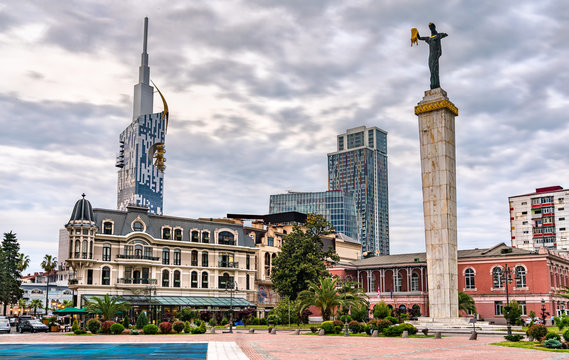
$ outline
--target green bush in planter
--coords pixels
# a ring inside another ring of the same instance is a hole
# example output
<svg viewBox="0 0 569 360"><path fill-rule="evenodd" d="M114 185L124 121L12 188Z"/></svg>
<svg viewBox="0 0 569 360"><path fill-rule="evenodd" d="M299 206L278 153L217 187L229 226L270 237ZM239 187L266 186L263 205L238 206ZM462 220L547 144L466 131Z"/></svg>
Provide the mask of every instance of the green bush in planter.
<svg viewBox="0 0 569 360"><path fill-rule="evenodd" d="M555 339L560 341L561 338L559 334L552 332L548 332L545 337L545 340Z"/></svg>
<svg viewBox="0 0 569 360"><path fill-rule="evenodd" d="M113 323L110 328L110 332L115 335L117 335L122 334L122 333L124 330L124 326L120 323Z"/></svg>
<svg viewBox="0 0 569 360"><path fill-rule="evenodd" d="M358 322L354 320L350 322L349 323L349 331L355 334L361 333L363 330L363 325Z"/></svg>
<svg viewBox="0 0 569 360"><path fill-rule="evenodd" d="M563 333L563 337L567 343L568 342L569 342L569 329L567 330Z"/></svg>
<svg viewBox="0 0 569 360"><path fill-rule="evenodd" d="M73 322L71 329L74 333L75 331L80 329L78 323L77 319L76 318Z"/></svg>
<svg viewBox="0 0 569 360"><path fill-rule="evenodd" d="M204 334L206 331L206 327L205 322L202 322L200 326L191 328L191 333L194 334Z"/></svg>
<svg viewBox="0 0 569 360"><path fill-rule="evenodd" d="M390 327L383 329L382 334L389 337L394 337L401 336L403 332L403 329L398 326L394 326Z"/></svg>
<svg viewBox="0 0 569 360"><path fill-rule="evenodd" d="M186 321L184 324L184 333L188 334L191 333L191 328L192 328L189 321Z"/></svg>
<svg viewBox="0 0 569 360"><path fill-rule="evenodd" d="M408 331L408 334L411 335L415 335L418 331L416 327L411 324L407 323L402 323L396 326L400 327L402 330L403 331Z"/></svg>
<svg viewBox="0 0 569 360"><path fill-rule="evenodd" d="M87 327L89 331L93 334L97 334L97 333L101 327L101 323L99 320L95 319L90 319L87 323Z"/></svg>
<svg viewBox="0 0 569 360"><path fill-rule="evenodd" d="M149 323L148 318L145 312L142 312L138 317L135 324L136 329L142 329Z"/></svg>
<svg viewBox="0 0 569 360"><path fill-rule="evenodd" d="M547 348L558 349L562 348L562 344L559 340L555 339L549 339L544 342L545 347Z"/></svg>
<svg viewBox="0 0 569 360"><path fill-rule="evenodd" d="M510 335L506 335L505 338L508 341L515 342L519 342L522 338L523 340L523 335L519 334L514 334Z"/></svg>
<svg viewBox="0 0 569 360"><path fill-rule="evenodd" d="M548 330L545 325L539 324L533 324L527 331L527 335L532 338L536 340L540 340L547 335L548 331Z"/></svg>
<svg viewBox="0 0 569 360"><path fill-rule="evenodd" d="M397 325L399 323L398 319L392 316L389 316L385 318L390 321L393 325Z"/></svg>
<svg viewBox="0 0 569 360"><path fill-rule="evenodd" d="M179 334L180 333L185 330L185 326L184 322L180 321L175 321L172 326L175 332Z"/></svg>
<svg viewBox="0 0 569 360"><path fill-rule="evenodd" d="M88 333L86 331L81 329L78 329L74 331L74 334L77 335L84 335Z"/></svg>
<svg viewBox="0 0 569 360"><path fill-rule="evenodd" d="M152 324L148 324L144 326L143 330L145 335L157 334L158 332L158 328L156 325Z"/></svg>
<svg viewBox="0 0 569 360"><path fill-rule="evenodd" d="M330 334L334 333L334 326L333 321L325 321L321 323L320 328L323 329L325 334Z"/></svg>

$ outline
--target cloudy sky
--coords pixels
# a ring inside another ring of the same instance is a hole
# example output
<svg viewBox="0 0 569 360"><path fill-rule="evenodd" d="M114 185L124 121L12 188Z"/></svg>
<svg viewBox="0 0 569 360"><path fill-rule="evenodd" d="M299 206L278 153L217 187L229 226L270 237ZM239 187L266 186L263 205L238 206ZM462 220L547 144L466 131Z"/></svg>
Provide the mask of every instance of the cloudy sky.
<svg viewBox="0 0 569 360"><path fill-rule="evenodd" d="M321 191L327 189L327 153L335 150L337 134L359 125L378 126L388 132L391 253L424 251L423 221L417 119L412 110L429 86L426 44L410 48L410 27L417 27L422 35L428 35L428 22L435 22L439 31L448 33L440 62L441 84L460 111L456 124L457 159L458 233L460 248L484 247L510 241L507 197L551 185L569 186L569 127L566 116L569 109L569 4L563 1L519 1L513 6L501 1L408 1L334 0L164 1L5 1L0 1L0 156L4 164L0 169L0 231L16 231L23 251L31 256L31 271L38 270L43 254L57 254L58 232L69 218L74 203L84 191L94 207L116 208L116 198L118 135L131 121L133 85L137 82L144 16L150 17L149 42L151 77L168 99L170 109L164 203L166 214L187 217L220 217L229 212L267 213L270 194L288 191ZM155 112L163 110L159 98L155 95Z"/></svg>

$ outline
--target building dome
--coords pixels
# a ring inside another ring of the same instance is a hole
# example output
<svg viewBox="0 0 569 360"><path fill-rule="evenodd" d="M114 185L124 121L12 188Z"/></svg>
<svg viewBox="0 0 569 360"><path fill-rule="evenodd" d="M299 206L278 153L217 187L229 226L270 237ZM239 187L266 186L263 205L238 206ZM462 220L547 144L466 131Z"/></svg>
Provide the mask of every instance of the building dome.
<svg viewBox="0 0 569 360"><path fill-rule="evenodd" d="M76 224L94 225L95 221L93 210L91 205L89 201L85 199L85 194L82 194L82 199L78 200L75 205L69 221L69 225Z"/></svg>

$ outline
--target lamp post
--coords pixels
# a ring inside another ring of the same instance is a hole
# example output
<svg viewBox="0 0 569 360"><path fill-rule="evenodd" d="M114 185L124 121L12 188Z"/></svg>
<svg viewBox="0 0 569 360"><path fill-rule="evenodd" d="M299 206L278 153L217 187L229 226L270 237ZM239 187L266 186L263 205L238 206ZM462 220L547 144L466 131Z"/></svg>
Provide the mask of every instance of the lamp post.
<svg viewBox="0 0 569 360"><path fill-rule="evenodd" d="M349 333L349 328L347 318L348 313L347 302L347 291L346 287L351 288L351 278L352 277L348 276L340 279L342 280L340 281L344 295L344 299L343 310L345 322L344 327L344 335L345 337L350 336Z"/></svg>
<svg viewBox="0 0 569 360"><path fill-rule="evenodd" d="M542 304L541 311L541 316L544 326L546 321L546 316L549 316L549 312L546 312L545 301L542 297L541 302L541 306Z"/></svg>
<svg viewBox="0 0 569 360"><path fill-rule="evenodd" d="M503 273L500 278L500 280L505 282L506 298L506 308L505 308L508 313L511 311L509 296L509 286L508 286L512 281L513 280L511 276L512 274L512 269L506 264L505 263L505 268ZM507 331L508 335L512 335L511 324L511 323L510 319L507 319Z"/></svg>
<svg viewBox="0 0 569 360"><path fill-rule="evenodd" d="M229 323L230 325L229 329L229 333L233 333L233 319L232 321L233 315L232 302L233 296L233 292L237 290L237 285L234 280L233 281L231 278L226 280L225 285L226 283L225 291L229 291L230 293L230 318Z"/></svg>

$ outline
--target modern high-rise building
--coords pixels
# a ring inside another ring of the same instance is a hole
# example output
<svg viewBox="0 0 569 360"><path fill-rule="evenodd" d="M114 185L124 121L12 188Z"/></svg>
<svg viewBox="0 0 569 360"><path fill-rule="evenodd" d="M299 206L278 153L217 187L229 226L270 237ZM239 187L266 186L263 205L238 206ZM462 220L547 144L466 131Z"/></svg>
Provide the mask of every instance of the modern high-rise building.
<svg viewBox="0 0 569 360"><path fill-rule="evenodd" d="M328 154L328 190L340 190L354 193L355 205L360 223L359 236L362 246L362 251L370 255L389 255L388 180L387 147L387 132L376 127L368 127L362 126L352 129L348 129L346 133L337 136L337 151Z"/></svg>
<svg viewBox="0 0 569 360"><path fill-rule="evenodd" d="M145 18L144 27L143 50L141 57L141 65L139 69L139 83L134 86L133 122L120 134L120 149L116 165L119 169L118 174L117 208L125 212L129 205L148 207L151 213L161 215L163 211L164 162L164 145L168 122L168 107L161 94L164 105L164 112L153 113L153 95L154 89L150 84L150 70L148 64L147 44L148 24L149 19Z"/></svg>
<svg viewBox="0 0 569 360"><path fill-rule="evenodd" d="M551 186L549 187L537 188L534 193L513 196L509 197L509 201L512 245L514 247L530 250L535 250L541 247L545 247L563 252L569 251L569 233L567 229L569 226L569 209L567 202L569 199L569 189L564 189L560 186Z"/></svg>
<svg viewBox="0 0 569 360"><path fill-rule="evenodd" d="M295 211L303 213L311 213L323 215L327 220L331 222L337 232L342 233L357 241L359 237L358 230L358 224L355 207L353 193L341 191L328 191L324 192L290 192L283 194L270 195L269 213L272 214Z"/></svg>

